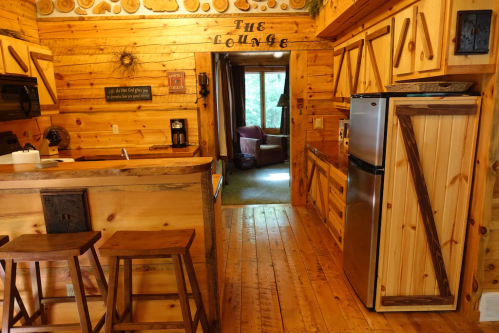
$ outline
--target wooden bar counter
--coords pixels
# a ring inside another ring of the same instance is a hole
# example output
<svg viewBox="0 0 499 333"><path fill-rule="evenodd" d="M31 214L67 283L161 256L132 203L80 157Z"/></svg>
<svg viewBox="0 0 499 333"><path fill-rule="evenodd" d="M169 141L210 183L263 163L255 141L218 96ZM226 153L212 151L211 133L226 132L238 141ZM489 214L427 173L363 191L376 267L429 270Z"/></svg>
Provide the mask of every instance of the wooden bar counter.
<svg viewBox="0 0 499 333"><path fill-rule="evenodd" d="M61 163L56 168L36 169L33 164L15 165L0 165L0 234L9 235L11 240L23 234L47 232L40 192L44 190L69 189L85 189L88 197L89 213L92 229L101 231L103 236L99 242L97 248L117 230L169 230L187 228L195 228L196 234L191 250L197 276L213 332L219 332L220 308L224 276L222 267L223 241L221 218L221 200L216 200L220 193L221 177L212 173L212 158L178 158ZM144 260L133 261L133 293L166 293L177 292L171 259ZM51 262L41 265L42 282L46 297L67 296L71 282L67 266L64 262ZM181 312L178 300L159 301L141 301L134 311L134 320L143 321L181 320ZM47 305L48 323L64 323L77 321L76 304ZM18 287L28 307L28 311L32 312L33 308L28 266L20 264L18 268L19 280ZM86 257L80 257L86 295L98 295L99 291ZM104 302L96 301L89 304L92 322L97 323L104 310ZM101 261L106 276L108 273L108 261L103 257ZM124 310L121 298L118 309Z"/></svg>

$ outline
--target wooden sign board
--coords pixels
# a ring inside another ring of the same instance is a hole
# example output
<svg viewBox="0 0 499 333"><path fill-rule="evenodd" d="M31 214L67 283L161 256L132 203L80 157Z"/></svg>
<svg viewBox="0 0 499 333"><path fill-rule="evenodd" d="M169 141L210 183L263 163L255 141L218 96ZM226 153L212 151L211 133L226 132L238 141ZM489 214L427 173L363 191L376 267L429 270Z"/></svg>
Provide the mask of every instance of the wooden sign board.
<svg viewBox="0 0 499 333"><path fill-rule="evenodd" d="M186 92L185 83L185 72L181 72L175 71L177 72L168 72L167 74L168 78L169 92L172 93L184 93Z"/></svg>
<svg viewBox="0 0 499 333"><path fill-rule="evenodd" d="M152 100L151 86L137 86L133 87L106 87L105 90L106 102L124 101L131 101L148 100Z"/></svg>

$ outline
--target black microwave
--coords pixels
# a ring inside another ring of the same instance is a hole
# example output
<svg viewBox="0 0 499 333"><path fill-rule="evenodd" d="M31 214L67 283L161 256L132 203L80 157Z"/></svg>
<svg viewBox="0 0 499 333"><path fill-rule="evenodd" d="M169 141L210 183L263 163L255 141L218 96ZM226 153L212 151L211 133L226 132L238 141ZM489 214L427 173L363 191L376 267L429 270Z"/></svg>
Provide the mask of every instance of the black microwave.
<svg viewBox="0 0 499 333"><path fill-rule="evenodd" d="M0 121L25 119L29 119L40 115L40 109L37 84L37 79L33 77L12 76L0 75Z"/></svg>

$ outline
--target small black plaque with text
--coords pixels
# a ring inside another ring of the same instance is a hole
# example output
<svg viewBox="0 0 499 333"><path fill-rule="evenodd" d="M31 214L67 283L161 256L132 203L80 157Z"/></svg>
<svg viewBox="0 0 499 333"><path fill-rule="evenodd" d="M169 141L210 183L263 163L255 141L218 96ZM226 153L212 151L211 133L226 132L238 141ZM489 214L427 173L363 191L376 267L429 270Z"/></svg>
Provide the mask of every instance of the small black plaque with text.
<svg viewBox="0 0 499 333"><path fill-rule="evenodd" d="M152 100L151 86L138 86L134 87L105 87L106 102L125 101Z"/></svg>

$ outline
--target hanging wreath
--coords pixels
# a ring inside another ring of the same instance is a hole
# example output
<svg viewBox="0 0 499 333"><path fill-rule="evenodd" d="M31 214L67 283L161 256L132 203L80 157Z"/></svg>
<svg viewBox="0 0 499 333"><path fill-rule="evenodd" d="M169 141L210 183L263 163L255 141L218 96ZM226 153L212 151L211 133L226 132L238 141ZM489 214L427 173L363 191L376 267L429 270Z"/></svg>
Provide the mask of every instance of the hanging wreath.
<svg viewBox="0 0 499 333"><path fill-rule="evenodd" d="M113 72L120 72L122 77L134 78L140 68L140 56L135 52L133 46L130 50L128 47L122 48L124 49L113 51L110 61L113 65Z"/></svg>
<svg viewBox="0 0 499 333"><path fill-rule="evenodd" d="M317 17L321 9L323 4L323 0L307 0L305 7L308 11L310 16L314 19Z"/></svg>

